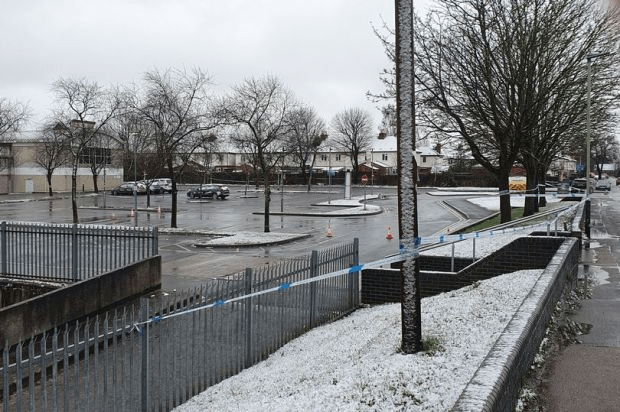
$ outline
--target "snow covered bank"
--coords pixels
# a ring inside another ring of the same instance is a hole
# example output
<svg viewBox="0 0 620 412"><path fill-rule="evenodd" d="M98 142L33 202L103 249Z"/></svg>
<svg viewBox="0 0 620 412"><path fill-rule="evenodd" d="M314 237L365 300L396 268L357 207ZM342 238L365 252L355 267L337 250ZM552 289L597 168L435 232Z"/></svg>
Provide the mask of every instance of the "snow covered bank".
<svg viewBox="0 0 620 412"><path fill-rule="evenodd" d="M360 310L345 319L313 330L286 345L263 362L210 388L175 410L182 411L222 410L229 411L270 410L276 411L295 410L448 410L454 403L542 272L542 270L532 270L499 276L460 290L424 299L422 303L423 339L437 339L439 350L433 354L402 355L399 351L401 337L399 304L384 305Z"/></svg>

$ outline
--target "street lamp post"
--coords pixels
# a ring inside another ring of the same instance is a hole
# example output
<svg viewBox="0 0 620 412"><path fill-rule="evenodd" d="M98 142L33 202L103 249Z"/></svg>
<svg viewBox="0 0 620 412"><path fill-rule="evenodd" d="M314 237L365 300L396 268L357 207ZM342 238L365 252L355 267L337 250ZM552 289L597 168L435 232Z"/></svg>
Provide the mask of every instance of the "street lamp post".
<svg viewBox="0 0 620 412"><path fill-rule="evenodd" d="M373 195L374 177L374 167L373 150L375 150L371 148L371 196Z"/></svg>
<svg viewBox="0 0 620 412"><path fill-rule="evenodd" d="M329 194L328 199L328 204L331 204L331 152L332 150L330 146L329 150L328 165L328 190Z"/></svg>
<svg viewBox="0 0 620 412"><path fill-rule="evenodd" d="M137 182L137 150L135 150L134 153L134 182L133 186L134 190L134 226L138 227L138 215L137 194L138 189Z"/></svg>
<svg viewBox="0 0 620 412"><path fill-rule="evenodd" d="M587 123L586 146L586 194L586 198L589 197L590 191L590 165L591 151L590 147L591 139L591 99L592 79L591 67L592 59L609 55L612 53L605 52L603 53L591 53L586 55L587 65Z"/></svg>
<svg viewBox="0 0 620 412"><path fill-rule="evenodd" d="M590 197L589 196L590 190L590 180L589 176L590 172L590 159L591 155L590 151L591 131L591 68L591 61L594 55L587 55L587 116L586 147L586 171L585 175L586 179L586 198Z"/></svg>
<svg viewBox="0 0 620 412"><path fill-rule="evenodd" d="M590 162L591 154L590 150L591 132L591 95L592 83L591 76L592 78L591 67L592 59L605 56L612 53L605 52L603 53L591 53L586 55L587 65L587 116L586 151L586 184L585 223L585 233L589 240L590 238L591 206L589 197L590 191ZM586 248L589 248L589 241L586 245Z"/></svg>

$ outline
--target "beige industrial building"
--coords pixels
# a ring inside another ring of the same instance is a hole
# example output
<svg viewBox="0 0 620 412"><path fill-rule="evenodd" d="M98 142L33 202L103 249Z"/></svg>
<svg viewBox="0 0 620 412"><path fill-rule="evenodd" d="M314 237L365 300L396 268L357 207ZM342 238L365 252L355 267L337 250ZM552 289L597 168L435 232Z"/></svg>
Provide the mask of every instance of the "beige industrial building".
<svg viewBox="0 0 620 412"><path fill-rule="evenodd" d="M22 138L7 142L0 143L0 193L44 193L48 191L48 185L45 169L37 163L36 156L42 142L22 136ZM98 189L107 190L119 185L122 181L123 171L118 153L113 153L105 159L105 163L99 174L98 181ZM52 178L52 188L54 192L70 192L72 171L70 166L64 166L55 169ZM86 165L78 169L77 178L77 187L79 191L94 191L93 177L90 168Z"/></svg>

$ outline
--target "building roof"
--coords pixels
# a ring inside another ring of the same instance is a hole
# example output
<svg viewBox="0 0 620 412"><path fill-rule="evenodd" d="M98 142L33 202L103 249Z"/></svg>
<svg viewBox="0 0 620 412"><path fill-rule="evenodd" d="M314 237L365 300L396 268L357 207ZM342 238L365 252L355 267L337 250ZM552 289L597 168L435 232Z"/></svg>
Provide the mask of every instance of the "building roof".
<svg viewBox="0 0 620 412"><path fill-rule="evenodd" d="M377 152L397 152L397 136L386 136L385 138L381 139L377 137L372 139L369 151L370 150ZM416 153L423 156L441 156L435 150L429 147L425 146L416 147Z"/></svg>

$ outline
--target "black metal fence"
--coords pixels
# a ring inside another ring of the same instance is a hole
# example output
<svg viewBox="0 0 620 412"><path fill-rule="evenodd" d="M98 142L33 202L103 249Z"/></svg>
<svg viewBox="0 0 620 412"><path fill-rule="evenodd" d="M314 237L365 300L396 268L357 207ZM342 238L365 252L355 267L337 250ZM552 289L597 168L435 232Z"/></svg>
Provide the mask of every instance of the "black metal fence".
<svg viewBox="0 0 620 412"><path fill-rule="evenodd" d="M53 224L4 221L0 223L0 271L3 276L67 282L84 280L158 254L158 235L156 227L122 227L69 224Z"/></svg>
<svg viewBox="0 0 620 412"><path fill-rule="evenodd" d="M242 273L215 280L191 291L142 299L141 304L62 326L44 335L32 337L2 350L0 374L1 404L4 410L136 410L151 411L170 410L212 385L260 361L291 340L313 327L336 319L354 310L359 304L359 272L353 271L358 262L358 239L352 243L256 269L247 269Z"/></svg>

